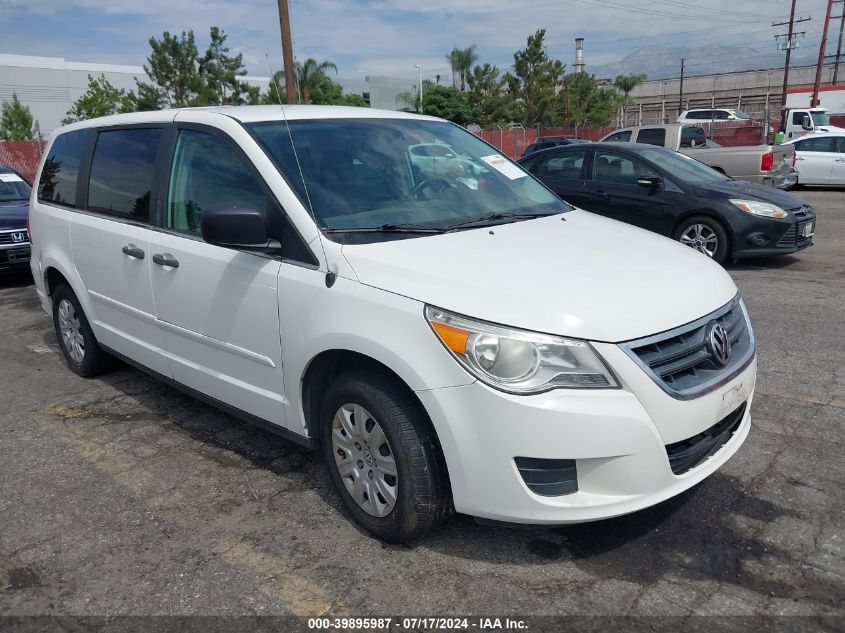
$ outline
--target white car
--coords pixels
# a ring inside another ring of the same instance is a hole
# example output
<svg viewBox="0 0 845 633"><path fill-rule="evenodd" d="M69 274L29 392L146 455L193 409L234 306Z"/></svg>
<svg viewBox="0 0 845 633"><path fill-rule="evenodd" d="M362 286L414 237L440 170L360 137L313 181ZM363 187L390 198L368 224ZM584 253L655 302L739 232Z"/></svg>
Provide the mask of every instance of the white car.
<svg viewBox="0 0 845 633"><path fill-rule="evenodd" d="M95 119L61 128L51 138L31 202L32 268L41 304L52 316L67 366L84 377L104 372L115 356L224 410L321 451L343 503L364 527L385 540L402 542L420 537L455 511L494 521L552 525L596 520L640 510L674 496L708 477L736 452L749 432L756 371L755 343L746 309L729 274L707 257L663 237L568 206L504 155L456 125L431 117L367 109L312 106L257 106L159 111ZM445 143L473 162L480 176L474 187L448 175L416 181L407 148L424 143Z"/></svg>
<svg viewBox="0 0 845 633"><path fill-rule="evenodd" d="M796 156L796 168L798 172L798 185L818 185L845 186L845 133L831 134L819 133L805 136L790 140L784 144L794 145Z"/></svg>
<svg viewBox="0 0 845 633"><path fill-rule="evenodd" d="M737 120L748 120L752 118L746 113L742 111L734 109L716 108L703 108L699 109L692 109L682 112L676 120L676 122L701 122L714 121Z"/></svg>

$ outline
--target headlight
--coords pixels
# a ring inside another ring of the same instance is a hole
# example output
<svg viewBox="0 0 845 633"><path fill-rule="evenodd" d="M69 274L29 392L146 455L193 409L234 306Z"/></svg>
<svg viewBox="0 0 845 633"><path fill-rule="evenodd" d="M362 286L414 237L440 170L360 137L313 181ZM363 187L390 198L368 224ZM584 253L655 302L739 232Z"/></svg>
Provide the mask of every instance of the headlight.
<svg viewBox="0 0 845 633"><path fill-rule="evenodd" d="M469 372L488 385L507 392L518 394L533 394L556 388L618 388L619 383L590 345L584 341L514 329L482 322L426 305L425 315L439 340Z"/></svg>
<svg viewBox="0 0 845 633"><path fill-rule="evenodd" d="M730 202L744 212L760 216L774 218L784 218L788 216L788 212L776 205L768 203L750 200L745 200L731 199Z"/></svg>

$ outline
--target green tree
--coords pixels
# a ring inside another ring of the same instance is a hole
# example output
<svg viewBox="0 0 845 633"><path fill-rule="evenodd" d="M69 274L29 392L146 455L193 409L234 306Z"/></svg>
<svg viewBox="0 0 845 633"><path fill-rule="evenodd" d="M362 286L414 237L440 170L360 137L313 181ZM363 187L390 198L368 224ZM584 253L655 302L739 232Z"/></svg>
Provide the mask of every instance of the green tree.
<svg viewBox="0 0 845 633"><path fill-rule="evenodd" d="M594 75L581 72L565 75L561 94L562 116L564 125L571 126L601 126L609 124L621 102L622 97L612 89L605 89L600 87Z"/></svg>
<svg viewBox="0 0 845 633"><path fill-rule="evenodd" d="M193 31L182 32L180 37L174 36L165 30L161 40L151 37L149 43L152 50L144 67L146 73L153 83L153 88L141 88L142 83L138 82L139 98L143 98L145 106L153 105L154 99L159 98L155 106L174 108L195 105L205 105L202 97L198 98L203 88L203 83L198 66L198 55Z"/></svg>
<svg viewBox="0 0 845 633"><path fill-rule="evenodd" d="M337 74L337 67L333 62L327 61L319 62L313 58L308 58L304 63L296 62L296 70L297 88L299 92L300 103L312 103L311 98L311 93L320 90L328 78L327 71L332 70Z"/></svg>
<svg viewBox="0 0 845 633"><path fill-rule="evenodd" d="M477 113L478 121L483 127L510 120L510 112L512 101L506 91L505 81L500 75L500 69L485 62L484 66L476 65L467 76L469 91L465 93L470 107Z"/></svg>
<svg viewBox="0 0 845 633"><path fill-rule="evenodd" d="M398 93L395 98L396 105L404 105L403 110L411 112L420 112L419 87L415 84L411 91L406 91ZM423 81L423 95L424 101L427 101L427 95L432 88L440 86L427 79ZM427 109L424 113L428 114Z"/></svg>
<svg viewBox="0 0 845 633"><path fill-rule="evenodd" d="M429 85L423 89L423 105L425 114L442 118L463 126L473 123L477 117L470 106L465 95L455 88L446 86Z"/></svg>
<svg viewBox="0 0 845 633"><path fill-rule="evenodd" d="M558 60L553 60L548 57L544 47L545 29L539 29L535 34L528 37L526 49L514 53L514 72L505 75L509 93L513 99L515 108L514 117L528 126L540 125L548 125L556 123L556 97L561 87L565 66Z"/></svg>
<svg viewBox="0 0 845 633"><path fill-rule="evenodd" d="M102 74L97 78L88 75L88 87L85 93L75 101L72 107L67 111L66 116L62 123L66 125L74 122L121 113L134 111L136 102L132 93L114 86Z"/></svg>
<svg viewBox="0 0 845 633"><path fill-rule="evenodd" d="M623 92L625 105L629 103L629 95L633 90L647 80L647 74L630 74L628 75L618 75L614 81L614 86Z"/></svg>
<svg viewBox="0 0 845 633"><path fill-rule="evenodd" d="M472 45L464 49L454 48L446 56L447 61L449 61L452 72L453 80L453 87L459 87L462 92L466 90L466 77L477 60L476 45Z"/></svg>
<svg viewBox="0 0 845 633"><path fill-rule="evenodd" d="M254 103L259 100L259 89L248 84L241 79L247 73L243 64L243 54L229 55L230 50L226 44L227 35L217 26L212 26L210 30L210 43L204 55L198 59L198 70L201 87L199 100L218 105L240 105Z"/></svg>
<svg viewBox="0 0 845 633"><path fill-rule="evenodd" d="M37 124L34 120L28 106L23 105L14 92L11 101L4 101L0 113L0 140L33 140L36 134Z"/></svg>

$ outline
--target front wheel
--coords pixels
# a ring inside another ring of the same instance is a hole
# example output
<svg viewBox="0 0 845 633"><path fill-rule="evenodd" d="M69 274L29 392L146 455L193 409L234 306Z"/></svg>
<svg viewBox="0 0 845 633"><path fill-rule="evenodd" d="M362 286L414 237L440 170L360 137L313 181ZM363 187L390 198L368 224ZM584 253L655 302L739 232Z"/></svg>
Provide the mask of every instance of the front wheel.
<svg viewBox="0 0 845 633"><path fill-rule="evenodd" d="M706 255L718 263L723 263L727 258L729 250L729 238L721 223L714 219L704 216L697 216L686 220L678 227L675 233L675 239L681 243L692 248Z"/></svg>
<svg viewBox="0 0 845 633"><path fill-rule="evenodd" d="M332 480L344 504L362 526L379 538L389 542L403 543L411 541L434 529L449 515L451 508L448 480L444 463L434 432L418 402L394 380L380 372L368 371L343 374L330 386L323 405L321 419L321 441L324 457Z"/></svg>

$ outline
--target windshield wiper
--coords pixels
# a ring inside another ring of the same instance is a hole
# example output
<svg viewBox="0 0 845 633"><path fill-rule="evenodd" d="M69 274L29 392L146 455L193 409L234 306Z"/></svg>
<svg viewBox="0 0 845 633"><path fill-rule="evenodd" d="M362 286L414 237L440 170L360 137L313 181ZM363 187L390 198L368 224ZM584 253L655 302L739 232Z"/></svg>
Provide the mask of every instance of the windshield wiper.
<svg viewBox="0 0 845 633"><path fill-rule="evenodd" d="M447 229L439 227L411 224L388 224L372 227L327 228L325 233L332 234L355 233L442 233Z"/></svg>
<svg viewBox="0 0 845 633"><path fill-rule="evenodd" d="M507 221L514 220L532 219L542 217L559 214L547 212L541 213L536 213L495 212L491 214L451 224L445 226L443 229L449 231L461 228L470 228L478 226L485 226L499 224L502 219Z"/></svg>

